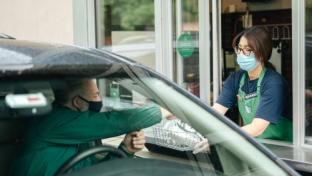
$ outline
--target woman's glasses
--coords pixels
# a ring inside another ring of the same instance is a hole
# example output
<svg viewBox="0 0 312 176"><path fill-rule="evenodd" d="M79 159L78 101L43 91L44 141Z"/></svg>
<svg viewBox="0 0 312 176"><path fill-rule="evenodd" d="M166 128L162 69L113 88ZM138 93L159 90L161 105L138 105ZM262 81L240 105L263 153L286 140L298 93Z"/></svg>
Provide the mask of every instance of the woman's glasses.
<svg viewBox="0 0 312 176"><path fill-rule="evenodd" d="M237 54L241 54L242 53L246 56L250 56L252 52L253 53L254 53L252 49L246 48L235 47L234 49L236 53Z"/></svg>

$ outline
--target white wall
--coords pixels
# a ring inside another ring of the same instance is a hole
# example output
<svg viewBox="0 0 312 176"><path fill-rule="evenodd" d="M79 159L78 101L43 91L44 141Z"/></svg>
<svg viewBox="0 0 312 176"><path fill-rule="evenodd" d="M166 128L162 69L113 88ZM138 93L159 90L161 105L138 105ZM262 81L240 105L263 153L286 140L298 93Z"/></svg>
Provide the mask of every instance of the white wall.
<svg viewBox="0 0 312 176"><path fill-rule="evenodd" d="M29 40L52 42L60 43L73 44L73 9L72 0L0 0L0 33L5 33L14 37L18 39Z"/></svg>
<svg viewBox="0 0 312 176"><path fill-rule="evenodd" d="M287 9L291 8L291 0L270 0L270 1L262 3L248 3L249 9L252 11L271 10L278 9ZM247 3L242 2L242 0L222 0L222 12L226 12L229 10L227 10L229 5L234 4L236 7L236 11L240 12L245 11Z"/></svg>

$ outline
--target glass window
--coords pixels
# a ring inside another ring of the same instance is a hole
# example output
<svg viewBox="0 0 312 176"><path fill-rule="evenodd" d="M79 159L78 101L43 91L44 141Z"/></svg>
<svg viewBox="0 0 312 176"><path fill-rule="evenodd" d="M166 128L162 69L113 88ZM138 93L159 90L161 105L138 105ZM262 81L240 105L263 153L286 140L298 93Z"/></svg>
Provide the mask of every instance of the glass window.
<svg viewBox="0 0 312 176"><path fill-rule="evenodd" d="M121 55L126 56L152 68L155 68L155 40L154 36L155 32L154 19L154 0L99 0L97 3L97 48L105 48Z"/></svg>
<svg viewBox="0 0 312 176"><path fill-rule="evenodd" d="M305 56L306 68L306 87L305 91L306 109L306 137L306 143L311 144L312 144L312 20L311 22L312 14L312 0L306 0L306 14L305 18L306 28L305 44L306 50Z"/></svg>
<svg viewBox="0 0 312 176"><path fill-rule="evenodd" d="M173 16L174 16L173 25L174 29L173 38L175 40L174 57L174 80L194 95L199 96L199 63L198 40L199 31L198 16L198 0L175 0L173 2L175 10Z"/></svg>

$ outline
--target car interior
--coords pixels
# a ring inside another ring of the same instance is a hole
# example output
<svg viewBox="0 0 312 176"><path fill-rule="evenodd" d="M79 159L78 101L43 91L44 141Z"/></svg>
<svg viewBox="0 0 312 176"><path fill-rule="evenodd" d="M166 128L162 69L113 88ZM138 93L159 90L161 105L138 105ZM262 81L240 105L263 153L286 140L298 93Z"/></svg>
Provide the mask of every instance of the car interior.
<svg viewBox="0 0 312 176"><path fill-rule="evenodd" d="M6 175L10 175L11 166L16 156L23 146L23 136L27 130L27 126L31 118L39 118L51 111L51 105L54 99L53 90L49 81L41 80L28 81L20 80L8 81L6 83L2 82L0 88L1 97L0 106L0 156L1 154L0 163L0 173ZM127 108L136 107L143 101L147 101L148 97L141 96L132 92L130 92L126 89L120 89L119 85L125 84L132 89L138 89L143 94L148 95L143 89L126 79L121 79L118 84L114 81L111 81L103 87L102 91L110 90L102 93L108 95L105 98L105 104L102 110L122 109ZM167 148L158 147L154 144L146 144L152 150L170 154L173 155L182 154L186 157L185 152L180 152ZM43 106L33 104L29 106L30 102L37 98L35 94L39 92L42 93L46 99L47 103ZM190 175L191 168L189 167L182 169L180 165L175 165L172 163L168 163L171 164L171 169L179 167L179 171L184 170L184 174L189 173ZM112 148L106 149L112 145L109 144L100 144L104 146L104 152L117 152ZM61 169L61 173L68 170L69 168L73 166L72 162L76 163L77 158L75 158L71 162L69 166ZM9 103L8 97L14 95L15 97L13 105ZM141 101L141 102L131 103L134 95L136 99ZM90 155L89 154L82 156L78 156L78 160L81 160ZM99 81L99 85L104 85L104 80ZM104 153L100 149L99 151L95 151L95 153ZM62 81L59 81L59 85L63 86ZM163 167L167 166L165 162L162 162L164 166ZM22 103L18 103L18 101L25 101ZM92 148L91 153L93 154L94 150ZM142 163L147 161L138 161ZM147 167L144 171L148 171ZM123 99L121 102L119 98ZM127 162L132 163L132 161L128 161Z"/></svg>
<svg viewBox="0 0 312 176"><path fill-rule="evenodd" d="M0 172L4 175L9 175L11 165L15 157L15 156L22 146L23 135L27 128L27 124L30 118L35 118L38 116L45 114L50 111L50 103L53 97L53 93L47 81L17 81L15 80L13 81L2 82L0 87L0 156ZM36 106L29 107L26 103L20 107L9 107L6 102L6 95L25 95L25 99L28 95L33 96L33 94L38 92L42 92L45 96L50 98L49 102L43 106L36 107Z"/></svg>
<svg viewBox="0 0 312 176"><path fill-rule="evenodd" d="M178 94L173 87L167 85L156 79L148 79L145 81L126 78L103 78L97 80L98 86L103 99L104 104L102 111L118 110L137 107L143 104L155 103L168 110L177 118L174 120L170 120L163 118L162 122L145 130L146 142L146 149L138 153L135 158L129 159L118 159L110 161L102 162L93 166L85 168L76 172L69 173L69 175L87 175L91 173L98 175L134 174L147 175L162 175L166 174L175 175L205 175L209 174L216 175L228 175L253 174L260 175L264 173L268 173L272 170L282 175L286 174L277 167L259 151L254 151L254 155L268 164L262 165L257 164L252 156L244 154L244 150L248 151L254 149L245 139L231 131L225 124L206 111L200 108L193 102L182 95ZM51 80L25 80L20 80L2 81L0 87L0 172L4 175L9 175L12 163L17 153L22 149L23 137L27 129L27 125L32 118L39 118L50 112L54 98L53 90L55 86L51 87ZM99 144L105 148L92 148L86 153L79 153L77 157L72 159L60 173L65 173L76 163L82 159L91 155L110 152L119 155L123 158L113 146L117 147L119 143L106 142L103 140ZM196 142L200 141L205 138L209 139L210 148L210 152L205 152L194 155L192 150ZM246 145L246 149L241 150L237 144L238 141L242 146ZM203 124L199 121L209 119L211 123ZM63 86L63 79L57 79L60 87ZM115 169L110 169L118 167L118 174ZM223 129L219 133L217 129Z"/></svg>

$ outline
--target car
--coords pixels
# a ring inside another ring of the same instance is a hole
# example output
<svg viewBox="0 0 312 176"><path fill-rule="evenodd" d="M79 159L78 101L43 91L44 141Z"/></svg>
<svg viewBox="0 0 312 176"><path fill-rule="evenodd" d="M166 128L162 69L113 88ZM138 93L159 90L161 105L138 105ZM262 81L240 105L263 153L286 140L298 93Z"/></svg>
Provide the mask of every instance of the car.
<svg viewBox="0 0 312 176"><path fill-rule="evenodd" d="M70 170L75 164L89 156L100 153L115 152L118 156L121 151L111 146L117 146L123 138L119 136L101 140L99 145L109 146L109 150L103 150L98 146L82 151L65 163L60 163L61 167L58 174L69 175L147 175L151 176L166 175L277 175L300 175L261 144L240 130L238 126L225 117L217 113L199 99L152 69L148 68L125 57L104 50L68 45L44 43L9 39L0 39L0 164L0 175L9 175L13 163L18 152L23 150L24 135L33 119L43 118L53 110L54 92L57 87L61 90L67 80L96 79L104 105L101 111L115 111L134 108L139 108L146 104L155 104L166 111L171 116L164 116L160 122L144 129L146 140L146 148L138 153L132 158L118 158L100 162L92 166L73 171ZM208 141L209 147L196 154L192 153L194 149L202 141Z"/></svg>

